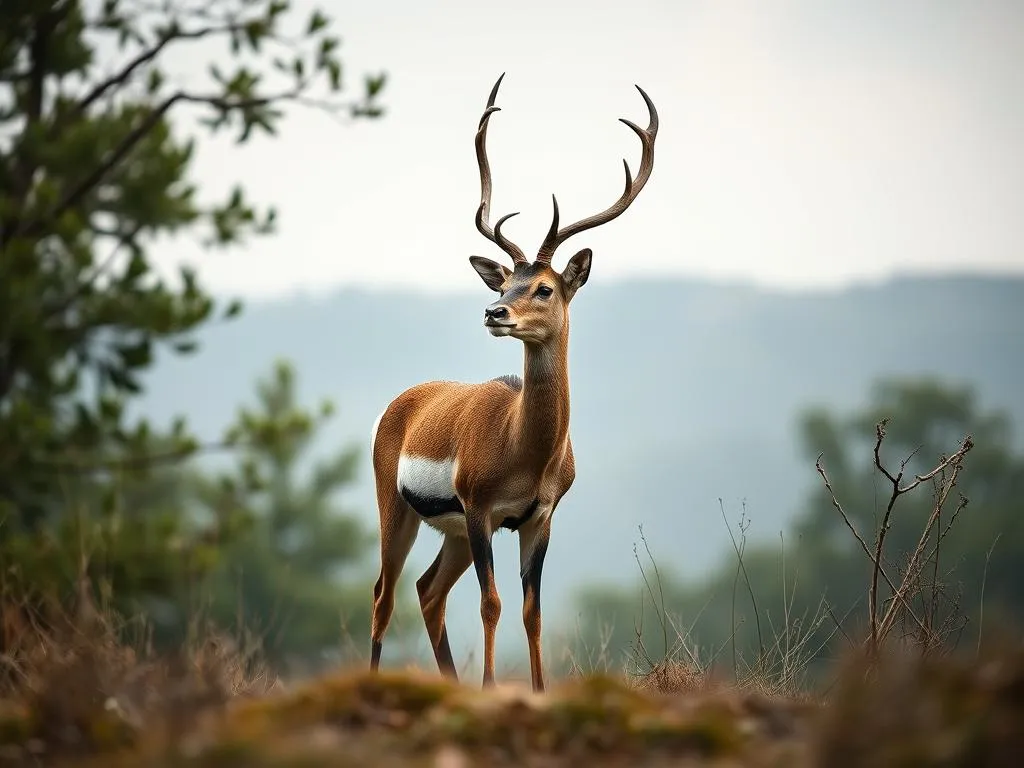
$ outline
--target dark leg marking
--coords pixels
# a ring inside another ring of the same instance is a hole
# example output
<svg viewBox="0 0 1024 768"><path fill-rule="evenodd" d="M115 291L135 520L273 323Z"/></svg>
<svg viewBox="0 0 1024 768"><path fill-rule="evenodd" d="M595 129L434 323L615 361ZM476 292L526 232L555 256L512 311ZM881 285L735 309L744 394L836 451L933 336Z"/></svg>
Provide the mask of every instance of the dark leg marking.
<svg viewBox="0 0 1024 768"><path fill-rule="evenodd" d="M488 687L494 685L494 652L495 634L501 611L501 603L496 588L493 565L493 553L490 534L480 523L474 524L474 518L467 516L468 536L474 564L481 590L481 616L484 632L483 686Z"/></svg>
<svg viewBox="0 0 1024 768"><path fill-rule="evenodd" d="M516 531L524 524L530 520L536 511L540 500L535 498L519 518L510 516L503 519L499 527L505 529Z"/></svg>
<svg viewBox="0 0 1024 768"><path fill-rule="evenodd" d="M379 666L382 649L382 641L371 641L371 662L370 666L372 671L378 670Z"/></svg>
<svg viewBox="0 0 1024 768"><path fill-rule="evenodd" d="M522 582L524 594L524 598L528 597L531 593L539 602L543 566L548 546L548 537L545 536L539 539L532 555L528 566L525 573L522 577Z"/></svg>
<svg viewBox="0 0 1024 768"><path fill-rule="evenodd" d="M544 691L544 669L541 652L541 574L544 569L544 559L548 552L548 542L551 537L551 519L547 518L535 532L531 550L529 540L523 540L520 533L520 549L522 584L522 622L526 632L526 641L529 647L529 671L535 691Z"/></svg>
<svg viewBox="0 0 1024 768"><path fill-rule="evenodd" d="M400 490L401 495L405 500L416 512L420 517L429 518L451 513L466 513L460 499L454 496L448 499L440 498L434 498L422 496L402 486Z"/></svg>
<svg viewBox="0 0 1024 768"><path fill-rule="evenodd" d="M379 668L379 664L382 651L382 642L371 638L371 656L370 667L373 672ZM382 573L376 582L374 586L373 594L374 598L374 605L376 606L380 599L382 591L384 578Z"/></svg>

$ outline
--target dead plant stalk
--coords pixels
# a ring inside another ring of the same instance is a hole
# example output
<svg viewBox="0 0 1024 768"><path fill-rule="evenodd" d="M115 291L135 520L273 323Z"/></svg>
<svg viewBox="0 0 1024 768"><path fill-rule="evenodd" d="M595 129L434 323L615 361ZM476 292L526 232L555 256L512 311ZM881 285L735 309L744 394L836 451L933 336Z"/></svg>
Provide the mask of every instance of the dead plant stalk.
<svg viewBox="0 0 1024 768"><path fill-rule="evenodd" d="M870 631L867 641L871 656L877 655L881 641L892 629L902 608L924 634L930 634L924 622L914 611L907 593L922 567L922 559L933 531L941 516L942 511L963 467L964 458L974 445L972 437L967 435L955 453L941 459L937 466L925 474L913 476L912 480L903 485L907 465L916 451L901 461L899 471L894 474L882 463L880 453L889 420L885 418L876 425L876 439L873 454L875 467L891 485L891 493L880 525L877 529L873 551L858 531L838 500L821 462L822 454L817 457L816 468L824 483L833 504L871 562L872 568L868 594ZM898 586L889 576L882 565L885 540L897 500L923 483L940 477L939 488L935 503ZM892 596L883 616L879 618L878 605L878 584L880 578L889 586ZM962 497L950 522L940 534L940 540L968 501Z"/></svg>

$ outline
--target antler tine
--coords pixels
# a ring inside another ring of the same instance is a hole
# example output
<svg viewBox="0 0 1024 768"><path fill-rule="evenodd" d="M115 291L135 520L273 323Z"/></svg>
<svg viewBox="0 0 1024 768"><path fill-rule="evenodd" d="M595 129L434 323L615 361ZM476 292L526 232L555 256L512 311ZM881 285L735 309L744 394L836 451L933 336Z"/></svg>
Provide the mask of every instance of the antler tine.
<svg viewBox="0 0 1024 768"><path fill-rule="evenodd" d="M623 160L625 169L626 181L625 188L622 194L614 204L604 211L560 229L558 228L559 214L557 201L553 195L553 217L550 229L538 252L536 261L540 263L550 263L555 251L564 241L581 232L609 222L623 213L637 197L649 178L653 169L654 157L654 145L659 126L658 113L651 99L641 87L635 86L645 101L649 114L649 126L644 130L626 118L620 118L620 122L624 123L638 135L642 144L642 156L639 171L634 181L627 161Z"/></svg>
<svg viewBox="0 0 1024 768"><path fill-rule="evenodd" d="M490 116L501 109L494 105L499 87L506 73L502 73L491 90L485 111L481 117L475 139L475 145L481 183L481 201L476 213L475 222L479 232L497 245L510 256L515 264L528 263L528 259L520 248L502 235L500 231L501 224L515 214L510 214L499 220L493 229L488 222L492 188L491 173L486 151L486 135Z"/></svg>

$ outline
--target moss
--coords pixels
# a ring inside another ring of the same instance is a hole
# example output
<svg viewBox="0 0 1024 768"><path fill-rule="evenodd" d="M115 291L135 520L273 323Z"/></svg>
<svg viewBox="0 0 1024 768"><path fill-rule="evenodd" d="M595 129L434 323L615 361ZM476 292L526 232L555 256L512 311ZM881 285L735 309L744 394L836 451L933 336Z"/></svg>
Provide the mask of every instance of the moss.
<svg viewBox="0 0 1024 768"><path fill-rule="evenodd" d="M138 735L135 729L117 709L104 709L89 720L86 725L85 734L89 744L95 749L104 752L111 751L134 744Z"/></svg>
<svg viewBox="0 0 1024 768"><path fill-rule="evenodd" d="M35 723L28 708L22 704L12 702L0 701L0 745L22 745L35 734Z"/></svg>
<svg viewBox="0 0 1024 768"><path fill-rule="evenodd" d="M291 750L291 759L303 754L316 761L311 752L321 752L306 735L318 726L333 726L337 735L330 746L338 760L347 746L365 745L375 740L388 745L390 756L414 761L445 746L456 745L467 754L522 761L535 754L638 755L652 751L710 756L732 753L744 742L726 706L705 706L687 712L611 678L590 678L542 697L469 689L427 677L393 674L338 676L305 686L295 692L238 705L207 739L208 745L195 756L205 763L218 754L229 765L239 755L277 765L270 756ZM265 744L265 749L248 752L244 745Z"/></svg>
<svg viewBox="0 0 1024 768"><path fill-rule="evenodd" d="M734 753L742 746L743 737L737 724L737 715L715 708L705 708L697 712L690 718L669 720L653 718L635 718L632 724L634 735L646 746L675 751L692 752L708 757Z"/></svg>
<svg viewBox="0 0 1024 768"><path fill-rule="evenodd" d="M141 765L163 768L242 766L257 768L415 768L487 764L500 767L525 765L666 766L677 765L784 766L802 768L810 766L1015 765L1024 742L1024 665L987 668L943 662L897 666L865 676L863 668L845 677L827 708L723 689L665 695L640 690L612 677L596 677L574 681L543 695L508 689L482 691L427 675L397 673L336 675L287 692L237 703L170 747L150 737L130 753L74 765L113 768Z"/></svg>
<svg viewBox="0 0 1024 768"><path fill-rule="evenodd" d="M240 741L228 739L214 744L197 756L201 760L201 764L226 768L260 765L263 761L260 753L265 753L266 745L258 741ZM190 760L187 764L191 764Z"/></svg>
<svg viewBox="0 0 1024 768"><path fill-rule="evenodd" d="M455 689L451 684L418 675L390 673L371 674L364 673L355 675L338 675L305 685L296 691L244 702L234 709L230 727L234 732L259 734L300 725L327 723L350 726L375 725L405 726L452 695Z"/></svg>

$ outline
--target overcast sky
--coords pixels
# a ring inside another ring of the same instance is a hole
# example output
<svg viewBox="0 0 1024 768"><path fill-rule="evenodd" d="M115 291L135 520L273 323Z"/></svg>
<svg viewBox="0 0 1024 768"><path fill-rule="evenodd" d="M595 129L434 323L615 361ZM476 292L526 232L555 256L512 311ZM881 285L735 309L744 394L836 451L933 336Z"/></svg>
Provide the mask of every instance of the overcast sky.
<svg viewBox="0 0 1024 768"><path fill-rule="evenodd" d="M205 142L196 156L195 177L207 194L241 181L254 199L279 206L280 233L229 253L207 253L187 241L159 245L162 262L194 262L211 288L252 298L331 290L346 284L466 291L482 289L466 258L472 254L503 256L472 225L480 193L472 138L489 89L500 72L507 71L489 133L496 215L520 210L505 231L532 256L549 225L551 192L558 194L564 221L589 215L609 205L621 192L623 156L637 168L640 142L617 118L646 123L645 105L632 84L642 85L659 108L662 123L652 179L628 213L604 227L572 238L556 256L556 267L584 245L595 249L592 280L608 281L629 275L674 274L801 288L871 280L895 273L960 270L1024 272L1024 4L1018 0L846 0L833 2L649 0L627 2L319 0L339 26L349 83L366 71L387 70L386 118L345 127L317 112L293 110L279 138L237 148L227 142Z"/></svg>

